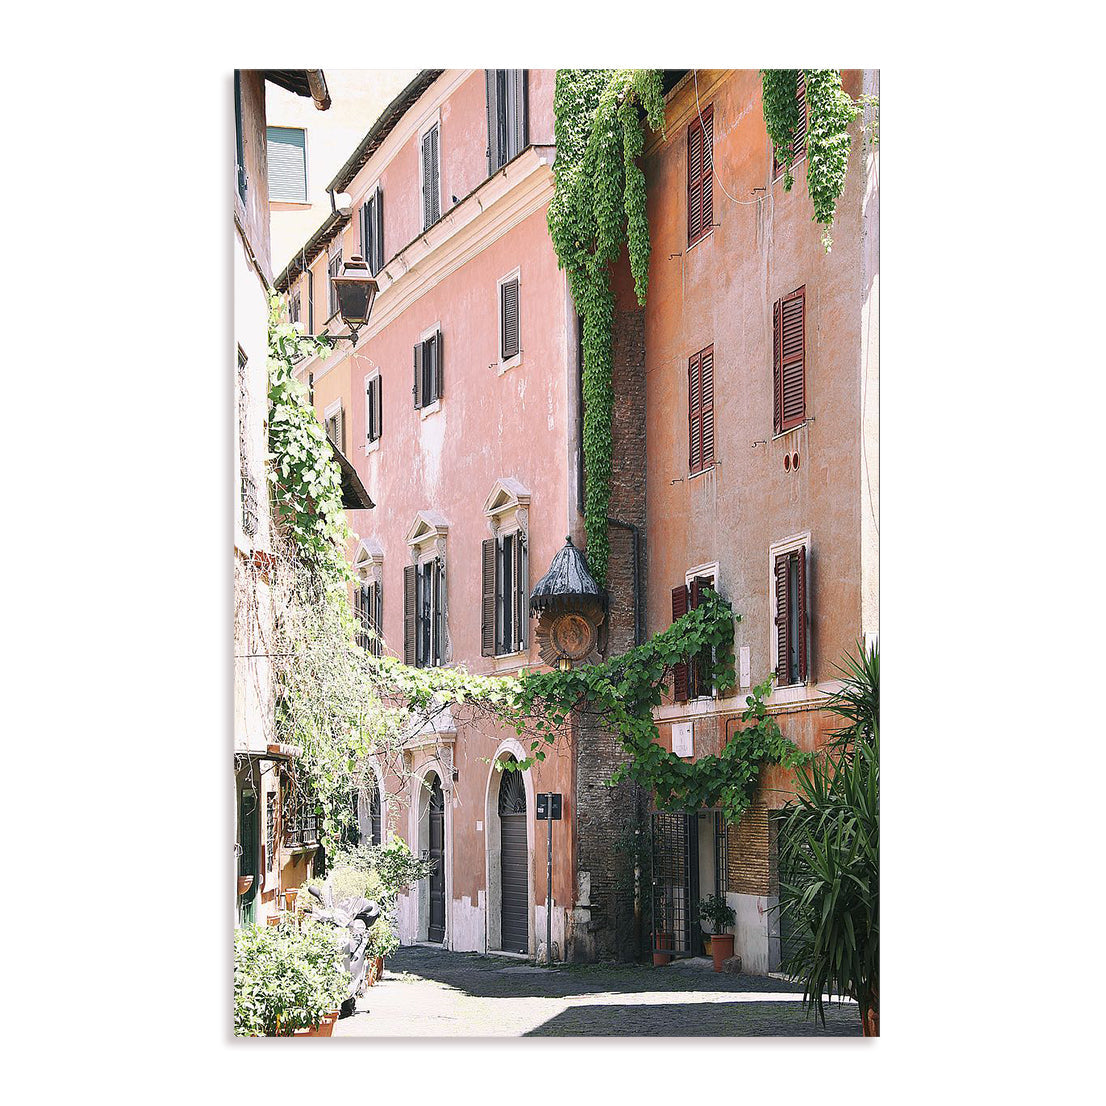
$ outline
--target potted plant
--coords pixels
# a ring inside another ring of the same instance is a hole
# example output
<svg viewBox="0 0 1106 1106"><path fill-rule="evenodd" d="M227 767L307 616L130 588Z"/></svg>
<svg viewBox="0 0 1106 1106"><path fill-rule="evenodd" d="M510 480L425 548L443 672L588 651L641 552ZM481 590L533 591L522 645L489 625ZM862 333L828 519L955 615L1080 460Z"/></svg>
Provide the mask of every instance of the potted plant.
<svg viewBox="0 0 1106 1106"><path fill-rule="evenodd" d="M252 886L254 881L254 877L251 873L250 875L241 875L237 877L237 892L239 897L243 896L248 893Z"/></svg>
<svg viewBox="0 0 1106 1106"><path fill-rule="evenodd" d="M734 934L722 931L734 924L735 914L721 893L715 893L700 902L700 918L710 924L710 946L715 972L722 972L723 962L734 955Z"/></svg>
<svg viewBox="0 0 1106 1106"><path fill-rule="evenodd" d="M234 996L235 1000L235 1034L241 1036L303 1036L330 1035L348 989L349 978L344 967L342 954L327 927L307 925L301 929L291 926L245 926L235 932Z"/></svg>

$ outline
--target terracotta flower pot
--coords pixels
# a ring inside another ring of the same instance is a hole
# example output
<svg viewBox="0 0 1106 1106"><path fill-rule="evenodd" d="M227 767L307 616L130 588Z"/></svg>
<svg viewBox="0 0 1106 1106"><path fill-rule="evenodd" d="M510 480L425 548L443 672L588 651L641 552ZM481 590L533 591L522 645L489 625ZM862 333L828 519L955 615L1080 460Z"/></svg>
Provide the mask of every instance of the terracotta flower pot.
<svg viewBox="0 0 1106 1106"><path fill-rule="evenodd" d="M711 934L711 951L715 972L723 972L723 962L734 955L734 934Z"/></svg>
<svg viewBox="0 0 1106 1106"><path fill-rule="evenodd" d="M376 979L378 980L382 979L384 967L384 958L381 956L376 957L374 962Z"/></svg>
<svg viewBox="0 0 1106 1106"><path fill-rule="evenodd" d="M284 891L285 908L291 912L295 912L295 906L298 893L298 889L290 889Z"/></svg>
<svg viewBox="0 0 1106 1106"><path fill-rule="evenodd" d="M712 940L711 936L704 936L703 939L705 955L712 956Z"/></svg>
<svg viewBox="0 0 1106 1106"><path fill-rule="evenodd" d="M666 949L674 949L675 937L674 933L670 932L658 932L655 936L655 943L657 948ZM653 951L653 960L654 966L662 966L668 964L672 959L671 954Z"/></svg>
<svg viewBox="0 0 1106 1106"><path fill-rule="evenodd" d="M254 879L254 875L246 875L237 877L237 890L240 897L245 895L253 885Z"/></svg>

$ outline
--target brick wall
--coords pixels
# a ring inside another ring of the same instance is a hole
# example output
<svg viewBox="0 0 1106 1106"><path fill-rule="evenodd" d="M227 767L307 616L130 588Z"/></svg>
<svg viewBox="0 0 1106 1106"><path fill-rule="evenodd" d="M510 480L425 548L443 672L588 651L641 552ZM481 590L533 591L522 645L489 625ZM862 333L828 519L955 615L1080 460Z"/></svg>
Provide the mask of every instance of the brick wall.
<svg viewBox="0 0 1106 1106"><path fill-rule="evenodd" d="M612 772L625 758L618 736L607 729L599 718L580 711L573 720L576 757L577 906L567 948L570 960L635 959L641 950L640 918L636 918L632 874L634 833L644 825L645 798L636 784L625 783L612 790L605 785ZM645 341L644 312L626 294L625 258L615 279L617 303L612 331L614 410L610 518L645 529ZM634 574L635 532L619 525L608 528L611 552L608 573L609 608L606 656L617 655L636 645ZM645 551L638 537L638 568L642 597L645 593ZM648 901L641 904L648 928Z"/></svg>
<svg viewBox="0 0 1106 1106"><path fill-rule="evenodd" d="M765 805L759 801L753 803L736 826L727 825L727 870L726 891L754 895L772 895L772 868L770 856L769 813Z"/></svg>

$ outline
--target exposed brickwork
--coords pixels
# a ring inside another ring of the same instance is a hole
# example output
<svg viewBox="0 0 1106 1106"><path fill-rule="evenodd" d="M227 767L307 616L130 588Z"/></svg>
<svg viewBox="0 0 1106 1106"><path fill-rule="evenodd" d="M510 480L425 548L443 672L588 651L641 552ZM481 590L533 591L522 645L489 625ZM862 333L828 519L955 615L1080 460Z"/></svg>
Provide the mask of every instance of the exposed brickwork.
<svg viewBox="0 0 1106 1106"><path fill-rule="evenodd" d="M634 832L643 825L644 803L640 788L627 782L612 790L605 785L612 772L625 758L618 736L605 728L597 718L579 713L575 719L577 864L578 897L590 908L578 908L568 946L570 960L631 959L639 955L640 919L635 918L632 870ZM610 517L643 530L645 523L645 405L644 382L645 346L644 310L620 293L612 329L614 408ZM635 532L623 526L608 528L611 552L608 573L609 608L606 655L622 653L636 644L635 595ZM643 542L638 535L638 572L642 596L645 592L645 560ZM615 278L625 288L623 272Z"/></svg>

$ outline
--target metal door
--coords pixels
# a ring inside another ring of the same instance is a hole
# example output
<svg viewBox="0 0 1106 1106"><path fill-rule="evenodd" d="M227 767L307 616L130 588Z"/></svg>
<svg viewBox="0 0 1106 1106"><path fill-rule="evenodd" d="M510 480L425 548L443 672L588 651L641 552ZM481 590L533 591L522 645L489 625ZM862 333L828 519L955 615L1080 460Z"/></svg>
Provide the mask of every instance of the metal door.
<svg viewBox="0 0 1106 1106"><path fill-rule="evenodd" d="M697 956L702 950L698 918L699 900L698 816L684 812L654 812L651 817L653 940L654 951Z"/></svg>
<svg viewBox="0 0 1106 1106"><path fill-rule="evenodd" d="M239 898L239 916L241 924L252 924L256 918L256 907L259 891L259 853L260 839L258 797L255 791L244 790L239 793L239 839L238 876L253 876L252 885L246 893Z"/></svg>
<svg viewBox="0 0 1106 1106"><path fill-rule="evenodd" d="M526 797L523 779L519 771L504 771L501 779L498 802L501 831L500 873L501 877L501 946L503 950L521 953L529 952L528 913L527 829Z"/></svg>
<svg viewBox="0 0 1106 1106"><path fill-rule="evenodd" d="M445 918L445 853L444 830L444 798L439 778L435 774L429 800L429 859L434 863L429 878L429 912L428 941L438 943L444 942Z"/></svg>

